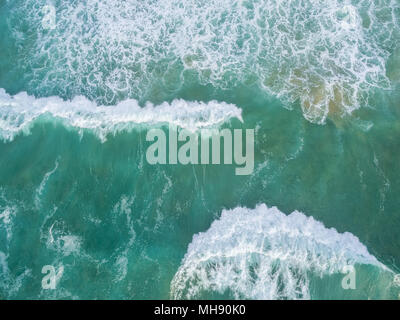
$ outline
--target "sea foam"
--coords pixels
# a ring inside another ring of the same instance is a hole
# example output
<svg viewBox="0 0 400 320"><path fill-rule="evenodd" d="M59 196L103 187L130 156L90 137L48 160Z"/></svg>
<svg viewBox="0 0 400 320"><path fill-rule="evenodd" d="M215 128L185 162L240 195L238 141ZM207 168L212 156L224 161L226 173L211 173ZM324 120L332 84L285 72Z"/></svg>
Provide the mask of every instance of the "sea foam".
<svg viewBox="0 0 400 320"><path fill-rule="evenodd" d="M207 103L201 102L189 102L182 100L175 100L169 104L165 102L157 106L147 103L144 107L140 107L137 101L132 99L124 101L114 106L98 106L93 102L82 96L76 97L70 101L65 101L58 97L36 98L23 92L13 96L7 94L4 89L0 89L0 135L3 140L11 140L20 132L28 133L35 120L48 118L61 120L67 125L81 129L89 129L93 131L103 140L110 134L129 129L139 124L147 124L151 125L163 123L173 124L189 130L195 130L219 125L232 118L236 118L242 121L240 108L223 102L211 101Z"/></svg>
<svg viewBox="0 0 400 320"><path fill-rule="evenodd" d="M48 5L46 0L30 0L21 2L8 1L13 14L8 17L8 23L13 26L11 33L19 51L15 58L12 73L23 72L28 90L46 95L59 95L63 97L83 95L100 104L110 105L129 98L141 98L150 96L152 88L156 88L158 94L175 92L183 86L186 70L194 71L202 84L211 84L218 88L230 88L241 83L257 83L259 87L281 98L289 106L296 101L300 102L305 117L312 122L323 123L329 113L347 114L367 103L368 92L375 88L386 89L392 86L387 76L386 64L400 39L400 3L396 0L369 1L331 0L254 0L250 1L212 0L170 0L128 1L122 0L100 1L96 0L64 2L57 2L56 9L57 17L55 30L47 30L42 27L44 5Z"/></svg>
<svg viewBox="0 0 400 320"><path fill-rule="evenodd" d="M356 236L348 232L340 233L333 228L328 229L320 222L297 211L286 216L275 207L269 208L263 204L251 209L238 207L232 210L224 210L220 218L212 223L211 227L205 232L194 236L180 267L171 283L171 297L175 299L196 298L203 292L217 292L222 294L228 292L238 299L311 299L310 284L310 275L323 276L341 272L346 265L365 264L386 269L367 249Z"/></svg>

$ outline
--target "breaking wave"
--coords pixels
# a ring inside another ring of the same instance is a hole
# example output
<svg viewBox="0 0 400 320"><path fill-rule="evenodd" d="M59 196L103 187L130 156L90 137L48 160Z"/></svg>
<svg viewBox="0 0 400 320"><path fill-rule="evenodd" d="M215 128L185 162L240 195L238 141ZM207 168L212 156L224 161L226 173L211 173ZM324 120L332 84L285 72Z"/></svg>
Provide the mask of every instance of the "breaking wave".
<svg viewBox="0 0 400 320"><path fill-rule="evenodd" d="M389 270L369 253L366 247L351 232L339 233L334 228L328 229L320 222L297 211L286 216L275 207L269 208L264 204L252 209L238 207L232 210L224 210L220 218L212 223L211 227L205 232L194 236L180 267L171 283L171 297L175 299L197 298L204 292L217 292L221 294L228 292L237 299L311 299L310 284L312 276L320 277L341 272L347 265L370 265L387 270Z"/></svg>
<svg viewBox="0 0 400 320"><path fill-rule="evenodd" d="M3 140L12 140L19 132L28 132L35 120L49 116L63 121L68 125L81 129L92 129L102 140L106 139L107 134L129 129L138 124L149 124L170 123L186 129L192 130L219 125L233 117L242 120L241 115L242 110L233 105L222 102L212 101L207 103L199 102L189 102L182 100L175 100L170 104L165 102L157 106L149 103L144 107L140 107L136 100L126 100L115 106L98 106L84 97L77 97L70 101L65 101L58 97L39 98L37 99L24 93L20 93L14 96L8 95L4 90L0 88L0 135Z"/></svg>
<svg viewBox="0 0 400 320"><path fill-rule="evenodd" d="M390 81L387 76L386 63L400 39L400 3L395 0L372 1L326 0L237 0L171 0L127 1L123 0L101 1L54 1L57 13L55 30L43 30L43 7L48 4L46 0L22 1L11 0L6 3L14 10L8 21L13 27L11 32L19 52L12 74L29 64L29 73L24 72L29 90L44 95L74 96L83 95L99 104L111 105L130 98L142 99L154 88L159 92L176 92L185 81L185 71L194 71L203 85L209 83L218 88L230 88L238 83L256 83L262 88L288 102L300 101L304 116L310 121L323 123L329 113L349 114L367 100L368 90L375 88L390 88Z"/></svg>

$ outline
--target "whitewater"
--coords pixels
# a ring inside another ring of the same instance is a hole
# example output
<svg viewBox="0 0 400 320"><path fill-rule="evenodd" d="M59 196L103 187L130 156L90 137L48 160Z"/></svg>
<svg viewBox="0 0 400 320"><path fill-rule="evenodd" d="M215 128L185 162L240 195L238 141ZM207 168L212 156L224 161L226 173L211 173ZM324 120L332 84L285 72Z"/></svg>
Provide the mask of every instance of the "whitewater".
<svg viewBox="0 0 400 320"><path fill-rule="evenodd" d="M399 0L234 0L148 0L74 1L0 0L0 299L398 299L400 290L394 280L400 269L399 207L400 111L400 6ZM235 176L233 165L156 165L146 162L147 131L156 128L169 134L169 124L196 133L203 129L255 130L254 169L249 176ZM42 286L45 266L52 266L57 274L54 291ZM355 271L355 289L346 289L341 285L348 269ZM54 12L54 27L48 26L50 12Z"/></svg>

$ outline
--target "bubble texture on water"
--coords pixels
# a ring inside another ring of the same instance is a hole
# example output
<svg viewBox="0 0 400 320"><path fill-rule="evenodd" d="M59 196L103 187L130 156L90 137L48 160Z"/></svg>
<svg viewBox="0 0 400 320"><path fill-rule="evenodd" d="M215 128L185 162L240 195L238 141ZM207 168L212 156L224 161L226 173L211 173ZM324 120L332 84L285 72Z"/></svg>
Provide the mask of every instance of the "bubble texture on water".
<svg viewBox="0 0 400 320"><path fill-rule="evenodd" d="M228 88L240 83L256 83L263 89L287 102L300 101L304 116L311 121L323 123L329 113L349 113L367 101L367 91L373 88L390 88L390 82L386 75L386 62L399 40L400 3L395 0L368 1L332 0L257 0L251 1L205 0L94 1L53 1L56 8L56 29L48 30L43 28L43 8L48 1L24 1L7 1L14 11L8 20L15 41L21 44L16 69L26 67L25 75L29 90L40 94L67 96L82 95L101 104L114 104L129 98L140 99L149 95L149 89L155 86L165 92L177 92L185 80L185 71L193 70L202 84L211 84L218 88Z"/></svg>

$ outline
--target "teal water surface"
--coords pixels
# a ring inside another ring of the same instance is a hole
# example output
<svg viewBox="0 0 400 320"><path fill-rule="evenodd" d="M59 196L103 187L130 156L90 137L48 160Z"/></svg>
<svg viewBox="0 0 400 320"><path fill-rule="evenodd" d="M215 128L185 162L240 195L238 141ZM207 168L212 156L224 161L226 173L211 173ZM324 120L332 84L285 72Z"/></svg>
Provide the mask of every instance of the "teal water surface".
<svg viewBox="0 0 400 320"><path fill-rule="evenodd" d="M400 285L394 280L400 266L400 46L400 1L291 0L211 1L91 1L0 0L0 241L0 299L216 299L399 299ZM156 127L168 134L170 121L183 128L189 123L196 128L255 129L255 157L253 174L246 176L235 175L235 165L150 165L146 160L146 131ZM43 267L50 265L59 271L55 290L43 288ZM357 281L354 289L343 289L344 267L353 265ZM45 27L46 5L55 9L54 29Z"/></svg>

